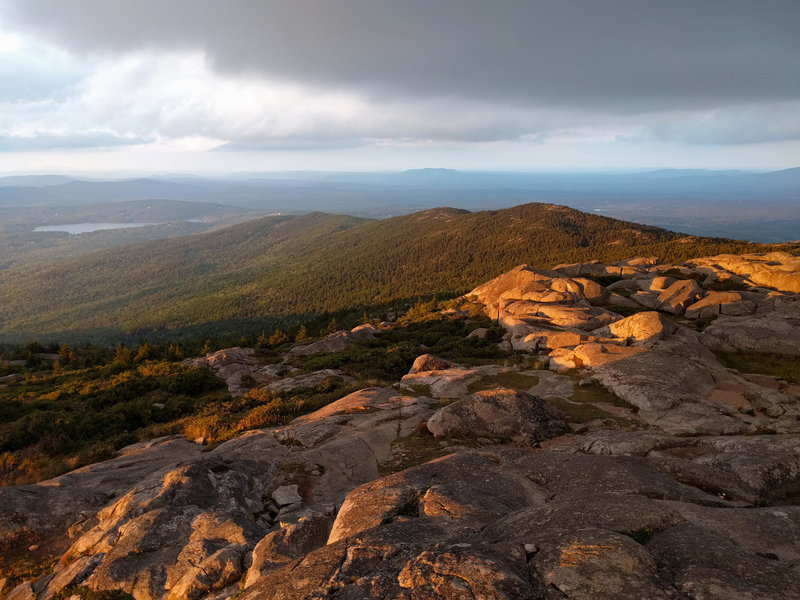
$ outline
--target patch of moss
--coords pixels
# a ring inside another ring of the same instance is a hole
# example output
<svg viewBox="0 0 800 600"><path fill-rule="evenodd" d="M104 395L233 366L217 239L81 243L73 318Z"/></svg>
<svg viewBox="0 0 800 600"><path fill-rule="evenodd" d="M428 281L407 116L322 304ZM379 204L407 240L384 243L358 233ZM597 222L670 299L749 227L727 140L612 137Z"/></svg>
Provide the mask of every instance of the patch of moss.
<svg viewBox="0 0 800 600"><path fill-rule="evenodd" d="M400 392L406 395L416 397L432 397L430 385L424 384L417 384L409 385L405 384L400 387Z"/></svg>
<svg viewBox="0 0 800 600"><path fill-rule="evenodd" d="M574 402L558 397L552 397L547 400L554 404L563 411L568 422L583 424L592 421L603 419L613 420L614 416L598 407L590 403L582 403Z"/></svg>
<svg viewBox="0 0 800 600"><path fill-rule="evenodd" d="M499 388L508 388L520 391L526 391L535 386L539 383L539 377L532 375L527 375L515 371L511 371L492 375L486 376L470 384L467 389L469 393Z"/></svg>
<svg viewBox="0 0 800 600"><path fill-rule="evenodd" d="M439 443L427 430L420 427L417 431L407 436L398 438L392 445L392 450L394 458L391 462L380 464L379 471L382 476L397 472L426 463L449 453L441 447Z"/></svg>
<svg viewBox="0 0 800 600"><path fill-rule="evenodd" d="M784 379L789 382L800 385L800 357L776 355L744 350L738 350L732 352L716 351L715 354L722 364L727 367L736 369L743 373L752 373L768 375Z"/></svg>
<svg viewBox="0 0 800 600"><path fill-rule="evenodd" d="M590 383L575 386L572 397L568 399L560 398L548 398L551 402L560 408L565 414L567 421L572 423L583 424L593 421L602 420L610 427L629 429L635 427L635 423L629 419L617 416L611 413L603 407L614 406L619 407L635 413L636 409L597 383Z"/></svg>
<svg viewBox="0 0 800 600"><path fill-rule="evenodd" d="M134 597L128 593L121 590L102 590L96 591L84 586L77 586L73 585L64 588L51 598L54 600L66 600L71 597L77 596L82 600L134 600Z"/></svg>
<svg viewBox="0 0 800 600"><path fill-rule="evenodd" d="M576 402L587 403L603 403L624 408L636 410L636 409L598 383L591 382L575 386L573 395L571 399Z"/></svg>

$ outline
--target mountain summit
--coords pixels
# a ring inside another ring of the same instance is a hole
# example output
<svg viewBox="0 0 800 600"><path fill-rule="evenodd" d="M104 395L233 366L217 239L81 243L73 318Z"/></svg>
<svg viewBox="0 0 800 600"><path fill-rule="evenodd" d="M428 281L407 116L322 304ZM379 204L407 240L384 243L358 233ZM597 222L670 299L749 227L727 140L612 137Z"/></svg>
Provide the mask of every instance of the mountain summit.
<svg viewBox="0 0 800 600"><path fill-rule="evenodd" d="M296 346L278 359L263 362L252 349L231 348L188 361L225 378L231 391L248 399L270 390L302 390L333 377L348 377L358 389L285 425L248 431L212 448L206 438L165 437L123 448L117 457L35 485L0 488L0 548L10 556L46 550L61 557L50 573L20 584L6 597L16 599L48 598L118 589L116 598L171 599L440 598L544 599L551 598L799 598L800 511L797 475L800 470L800 257L778 252L769 254L717 255L668 265L653 258L562 264L546 270L520 264L445 306L420 303L398 322L364 326ZM350 367L367 356L371 368L408 347L421 353L394 385L375 387ZM443 340L442 327L466 325L489 316L496 324ZM246 422L275 404L252 407ZM429 345L404 345L412 332Z"/></svg>

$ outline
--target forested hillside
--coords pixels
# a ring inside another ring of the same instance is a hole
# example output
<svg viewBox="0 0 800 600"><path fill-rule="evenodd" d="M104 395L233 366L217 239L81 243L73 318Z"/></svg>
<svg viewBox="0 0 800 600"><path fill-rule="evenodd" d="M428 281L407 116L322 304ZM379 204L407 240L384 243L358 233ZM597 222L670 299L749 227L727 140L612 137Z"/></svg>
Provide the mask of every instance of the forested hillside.
<svg viewBox="0 0 800 600"><path fill-rule="evenodd" d="M509 209L471 213L444 207L379 221L319 213L265 218L205 234L145 243L102 251L32 269L12 269L0 273L0 336L10 342L32 337L79 335L94 331L113 337L121 332L144 328L177 328L232 319L260 318L269 315L304 315L372 305L433 293L444 295L459 294L522 262L543 268L558 263L592 260L611 261L638 255L649 255L673 262L692 256L752 250L752 244L719 239L688 237L662 230L546 204L528 204Z"/></svg>

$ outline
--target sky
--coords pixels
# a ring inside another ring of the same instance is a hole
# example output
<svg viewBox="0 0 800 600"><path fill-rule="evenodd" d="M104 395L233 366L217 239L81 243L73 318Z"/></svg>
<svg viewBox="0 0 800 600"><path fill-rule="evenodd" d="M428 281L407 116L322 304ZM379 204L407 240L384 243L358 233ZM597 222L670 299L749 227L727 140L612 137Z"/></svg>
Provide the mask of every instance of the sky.
<svg viewBox="0 0 800 600"><path fill-rule="evenodd" d="M800 0L309 0L0 0L0 173L214 173L287 170L399 170L429 167L508 171L631 170L651 168L778 169L800 166Z"/></svg>

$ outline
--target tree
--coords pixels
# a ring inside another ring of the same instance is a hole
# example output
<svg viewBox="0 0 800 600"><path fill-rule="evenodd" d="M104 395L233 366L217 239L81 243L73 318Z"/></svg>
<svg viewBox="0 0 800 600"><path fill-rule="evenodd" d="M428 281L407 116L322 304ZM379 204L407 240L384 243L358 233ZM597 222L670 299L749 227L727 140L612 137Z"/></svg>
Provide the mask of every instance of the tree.
<svg viewBox="0 0 800 600"><path fill-rule="evenodd" d="M183 355L179 345L171 343L168 346L166 356L168 360L176 361L181 359Z"/></svg>
<svg viewBox="0 0 800 600"><path fill-rule="evenodd" d="M125 365L130 364L133 358L133 354L132 350L126 347L125 344L120 342L117 346L115 350L114 359L114 363Z"/></svg>
<svg viewBox="0 0 800 600"><path fill-rule="evenodd" d="M201 350L201 353L204 357L212 352L211 340L207 339L204 344Z"/></svg>
<svg viewBox="0 0 800 600"><path fill-rule="evenodd" d="M65 364L69 364L75 361L75 356L74 352L68 344L64 343L59 349L59 360Z"/></svg>
<svg viewBox="0 0 800 600"><path fill-rule="evenodd" d="M143 362L149 358L151 354L151 348L146 341L139 345L137 352L134 358L134 362L138 363Z"/></svg>
<svg viewBox="0 0 800 600"><path fill-rule="evenodd" d="M271 338L266 337L265 331L263 329L261 333L257 339L256 346L259 348L265 348L271 344Z"/></svg>
<svg viewBox="0 0 800 600"><path fill-rule="evenodd" d="M280 329L276 329L270 337L269 339L269 343L272 347L278 346L288 341L288 338L284 332Z"/></svg>
<svg viewBox="0 0 800 600"><path fill-rule="evenodd" d="M339 331L339 327L335 317L331 319L331 320L327 327L326 331L326 335L329 335L335 333Z"/></svg>
<svg viewBox="0 0 800 600"><path fill-rule="evenodd" d="M301 342L305 341L310 338L309 337L305 325L301 325L301 326L295 338L295 342Z"/></svg>

